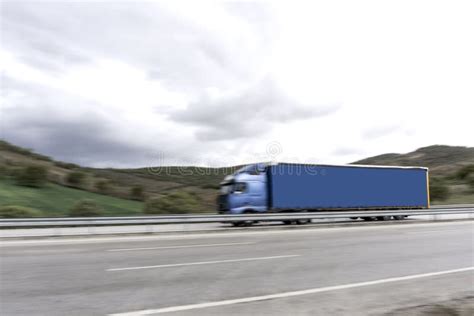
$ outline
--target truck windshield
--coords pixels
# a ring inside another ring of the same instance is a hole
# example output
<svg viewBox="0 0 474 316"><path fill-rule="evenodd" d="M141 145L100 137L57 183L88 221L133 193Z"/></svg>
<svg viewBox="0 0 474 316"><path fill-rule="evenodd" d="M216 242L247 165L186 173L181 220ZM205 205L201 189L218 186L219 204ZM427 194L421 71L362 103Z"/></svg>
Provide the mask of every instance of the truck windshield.
<svg viewBox="0 0 474 316"><path fill-rule="evenodd" d="M229 184L222 185L220 189L220 194L229 194L231 192L232 188L232 184L229 183Z"/></svg>
<svg viewBox="0 0 474 316"><path fill-rule="evenodd" d="M233 193L241 193L245 192L247 187L246 183L240 182L236 183L235 182Z"/></svg>

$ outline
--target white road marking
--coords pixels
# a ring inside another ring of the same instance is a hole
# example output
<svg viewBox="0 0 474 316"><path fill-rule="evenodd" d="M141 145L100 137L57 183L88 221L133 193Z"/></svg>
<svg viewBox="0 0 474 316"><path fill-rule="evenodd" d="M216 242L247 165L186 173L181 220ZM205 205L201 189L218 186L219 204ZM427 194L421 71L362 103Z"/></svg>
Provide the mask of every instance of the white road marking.
<svg viewBox="0 0 474 316"><path fill-rule="evenodd" d="M382 279L371 281L325 287L296 291L286 292L274 294L227 300L204 303L185 305L177 306L128 312L123 313L109 314L111 316L140 316L164 313L198 309L236 304L254 302L266 300L282 298L305 295L317 293L333 291L360 287L410 280L447 274L463 272L474 270L473 266L464 268L427 273Z"/></svg>
<svg viewBox="0 0 474 316"><path fill-rule="evenodd" d="M170 264L159 265L147 266L130 267L120 268L113 268L105 270L107 271L116 271L137 270L145 269L162 268L171 267L190 266L197 265L214 264L223 263L240 262L247 261L266 260L277 259L297 257L302 255L282 255L280 256L259 257L238 259L222 260L211 261L195 262L182 263Z"/></svg>
<svg viewBox="0 0 474 316"><path fill-rule="evenodd" d="M202 244L182 245L168 246L150 247L132 248L128 248L108 249L107 251L111 252L132 251L150 250L171 249L189 248L204 247L226 246L248 245L255 244L255 242L241 242L239 243L226 243L206 244Z"/></svg>
<svg viewBox="0 0 474 316"><path fill-rule="evenodd" d="M361 231L370 230L395 230L419 227L469 225L473 225L473 220L467 220L458 222L428 223L419 223L399 224L375 226L356 226L334 227L320 227L299 229L277 230L241 231L229 232L224 229L221 231L214 231L202 233L196 233L178 234L181 232L176 232L176 234L152 236L130 236L124 237L120 236L106 237L92 237L64 238L40 240L7 240L8 237L0 239L0 248L6 247L45 245L83 244L106 243L133 241L166 240L197 239L205 239L219 237L245 236L283 234L295 234L316 233L337 232L347 230Z"/></svg>
<svg viewBox="0 0 474 316"><path fill-rule="evenodd" d="M403 233L410 234L429 234L438 233L436 234L443 233L463 233L463 231L457 230L423 230L419 231L411 231L405 232Z"/></svg>

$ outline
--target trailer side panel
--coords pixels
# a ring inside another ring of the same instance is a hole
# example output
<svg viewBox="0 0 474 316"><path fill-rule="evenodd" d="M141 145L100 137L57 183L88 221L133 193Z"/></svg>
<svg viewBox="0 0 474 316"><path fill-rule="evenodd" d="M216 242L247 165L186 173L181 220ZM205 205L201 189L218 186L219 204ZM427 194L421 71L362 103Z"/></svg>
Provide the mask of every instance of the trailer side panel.
<svg viewBox="0 0 474 316"><path fill-rule="evenodd" d="M363 208L388 208L429 207L427 175L428 169L422 168L371 167L311 165L291 164L281 163L268 168L268 175L271 179L271 205L273 209L281 210L296 209Z"/></svg>

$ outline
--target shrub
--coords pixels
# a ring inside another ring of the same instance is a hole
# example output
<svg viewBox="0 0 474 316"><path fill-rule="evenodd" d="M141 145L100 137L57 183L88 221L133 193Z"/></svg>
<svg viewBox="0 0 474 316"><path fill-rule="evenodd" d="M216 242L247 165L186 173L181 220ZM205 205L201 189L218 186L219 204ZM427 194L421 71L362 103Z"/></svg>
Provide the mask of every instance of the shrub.
<svg viewBox="0 0 474 316"><path fill-rule="evenodd" d="M41 211L31 208L13 205L8 205L10 206L1 206L0 209L0 218L20 218L37 217L42 216Z"/></svg>
<svg viewBox="0 0 474 316"><path fill-rule="evenodd" d="M4 171L6 176L9 177L16 179L18 179L17 178L23 170L23 168L22 167L12 166L10 167L5 167Z"/></svg>
<svg viewBox="0 0 474 316"><path fill-rule="evenodd" d="M446 200L450 195L449 187L442 180L434 178L430 180L430 200L433 201L437 200L440 201Z"/></svg>
<svg viewBox="0 0 474 316"><path fill-rule="evenodd" d="M95 188L101 193L105 193L109 192L110 188L110 182L107 180L100 180L95 183Z"/></svg>
<svg viewBox="0 0 474 316"><path fill-rule="evenodd" d="M82 217L99 216L103 214L103 209L93 200L88 199L84 199L79 201L75 204L73 206L68 212L68 216L73 217Z"/></svg>
<svg viewBox="0 0 474 316"><path fill-rule="evenodd" d="M150 199L146 201L144 208L144 213L149 214L177 214L198 212L201 210L199 198L195 195L191 194L187 192L172 192L161 197L155 198Z"/></svg>
<svg viewBox="0 0 474 316"><path fill-rule="evenodd" d="M473 176L469 178L468 177L467 183L469 187L469 191L472 193L474 193L474 176Z"/></svg>
<svg viewBox="0 0 474 316"><path fill-rule="evenodd" d="M472 165L468 165L463 167L456 173L456 177L461 180L467 179L469 175L472 174L474 175L474 164Z"/></svg>
<svg viewBox="0 0 474 316"><path fill-rule="evenodd" d="M86 176L86 174L82 172L78 171L73 171L68 174L66 180L67 184L72 185L70 186L78 187L82 185Z"/></svg>
<svg viewBox="0 0 474 316"><path fill-rule="evenodd" d="M19 170L15 172L14 176L18 185L38 188L43 187L47 180L47 171L46 167L38 165L30 165Z"/></svg>
<svg viewBox="0 0 474 316"><path fill-rule="evenodd" d="M6 177L8 174L8 168L5 166L0 166L0 179Z"/></svg>
<svg viewBox="0 0 474 316"><path fill-rule="evenodd" d="M134 186L130 189L130 198L134 200L144 201L144 189L142 186L138 185Z"/></svg>

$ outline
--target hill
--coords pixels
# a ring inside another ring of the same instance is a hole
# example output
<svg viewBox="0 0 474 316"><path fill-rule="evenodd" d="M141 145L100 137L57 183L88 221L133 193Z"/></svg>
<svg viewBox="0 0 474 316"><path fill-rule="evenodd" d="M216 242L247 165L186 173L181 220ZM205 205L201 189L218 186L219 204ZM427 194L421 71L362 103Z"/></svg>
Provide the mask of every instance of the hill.
<svg viewBox="0 0 474 316"><path fill-rule="evenodd" d="M412 152L404 154L393 153L385 154L363 159L353 163L354 164L379 165L419 166L429 167L432 176L446 176L454 173L465 166L474 164L474 147L449 146L441 145L434 145L432 146L420 148Z"/></svg>
<svg viewBox="0 0 474 316"><path fill-rule="evenodd" d="M159 197L169 193L178 192L186 192L196 198L201 212L213 212L215 208L215 201L219 183L227 174L231 174L237 167L224 168L176 167L125 169L95 168L82 167L71 163L57 161L52 158L12 144L5 141L0 140L0 190L11 187L14 183L11 179L15 173L29 165L39 165L47 168L48 182L57 186L49 187L54 189L64 188L69 190L61 191L63 195L70 190L93 194L97 197L106 196L117 198L115 204L121 201L126 205L133 200L139 200L130 210L130 214L136 214L137 208L142 209L144 200ZM11 199L0 195L0 206L13 204L22 206L43 205L42 200L46 198L54 200L51 195L41 197L42 193L47 194L43 189L28 189L37 192L22 202L19 194L15 194L14 190L9 190ZM72 184L68 182L68 177L73 173L83 173L83 179L80 184ZM65 199L68 203L59 202L64 212L74 204L72 200ZM59 210L46 208L41 208L49 217L57 214ZM134 188L140 188L143 192L140 197L134 196L132 192ZM116 215L127 215L125 211L121 209Z"/></svg>
<svg viewBox="0 0 474 316"><path fill-rule="evenodd" d="M70 163L58 161L51 158L0 140L0 206L11 205L34 207L42 211L44 216L62 216L78 200L86 198L95 200L105 211L105 215L131 215L143 213L144 201L155 198L165 198L176 193L185 194L186 198L193 199L194 205L198 205L197 212L214 212L219 183L225 175L233 173L239 166L225 168L175 167L124 169L98 168L89 168ZM433 192L440 188L451 192L444 201L442 194L438 202L449 203L474 203L474 194L470 187L474 173L468 170L465 177L459 175L465 169L474 166L474 147L457 147L436 145L422 148L406 154L391 153L368 158L353 163L355 164L384 165L426 166L430 168L430 175ZM18 186L14 181L15 175L26 167L32 165L39 165L47 169L47 184L41 188L31 188ZM81 175L79 183L71 182L72 175L76 176ZM179 202L172 201L179 209Z"/></svg>

